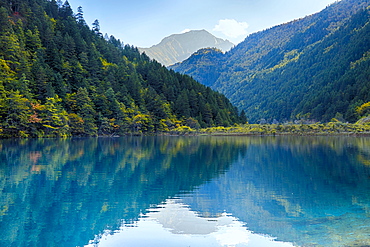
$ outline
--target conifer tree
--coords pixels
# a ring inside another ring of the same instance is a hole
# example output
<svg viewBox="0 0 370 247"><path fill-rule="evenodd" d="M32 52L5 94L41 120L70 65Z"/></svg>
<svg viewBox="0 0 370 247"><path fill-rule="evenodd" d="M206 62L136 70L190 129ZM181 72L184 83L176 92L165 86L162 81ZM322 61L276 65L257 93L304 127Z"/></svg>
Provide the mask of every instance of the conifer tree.
<svg viewBox="0 0 370 247"><path fill-rule="evenodd" d="M102 34L100 31L100 24L98 19L96 19L92 24L92 29L97 35L101 36Z"/></svg>
<svg viewBox="0 0 370 247"><path fill-rule="evenodd" d="M78 23L78 24L82 25L86 25L86 23L83 16L83 10L81 6L79 6L77 10L76 18Z"/></svg>
<svg viewBox="0 0 370 247"><path fill-rule="evenodd" d="M46 103L44 105L41 109L40 117L42 118L42 124L44 128L46 136L51 137L68 136L69 131L68 120L68 116L66 111L62 108L61 103L62 99L60 99L57 94L55 97L51 97L46 99Z"/></svg>
<svg viewBox="0 0 370 247"><path fill-rule="evenodd" d="M19 93L19 91L9 91L9 93L6 97L1 99L0 103L1 113L0 121L2 126L2 128L6 130L8 135L18 137L29 137L30 124L29 120L33 114L31 104L29 100Z"/></svg>

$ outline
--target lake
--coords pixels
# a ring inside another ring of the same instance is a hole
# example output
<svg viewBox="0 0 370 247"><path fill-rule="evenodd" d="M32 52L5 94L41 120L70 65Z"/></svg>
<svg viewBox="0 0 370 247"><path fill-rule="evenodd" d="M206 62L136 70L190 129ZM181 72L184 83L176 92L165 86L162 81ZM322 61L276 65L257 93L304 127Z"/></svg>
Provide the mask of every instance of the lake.
<svg viewBox="0 0 370 247"><path fill-rule="evenodd" d="M199 136L195 137L139 137L19 140L0 140L0 246L8 247L43 246L73 247L158 246L194 247L225 246L370 246L370 138L350 137L224 137Z"/></svg>

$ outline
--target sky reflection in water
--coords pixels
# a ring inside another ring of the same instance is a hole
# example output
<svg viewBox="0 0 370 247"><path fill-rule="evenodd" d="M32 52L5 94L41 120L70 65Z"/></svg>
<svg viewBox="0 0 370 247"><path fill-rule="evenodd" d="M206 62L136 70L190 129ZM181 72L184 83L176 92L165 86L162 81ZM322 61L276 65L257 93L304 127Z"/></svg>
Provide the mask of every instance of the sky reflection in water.
<svg viewBox="0 0 370 247"><path fill-rule="evenodd" d="M236 218L226 213L222 213L217 217L201 217L187 205L183 204L181 199L168 199L166 202L158 207L150 209L148 213L142 216L139 221L132 225L125 225L118 231L113 234L107 232L85 247L96 247L94 246L107 247L142 246L165 247L180 246L226 246L230 247L234 246L247 247L263 246L280 247L288 247L293 245L289 243L279 242L270 237L254 234L245 227L245 225Z"/></svg>
<svg viewBox="0 0 370 247"><path fill-rule="evenodd" d="M56 140L52 139L32 140L0 140L0 173L2 177L0 185L0 246L25 246L72 247L89 245L104 246L221 246L319 246L329 247L370 246L370 138L320 137L126 137L122 138L97 138Z"/></svg>

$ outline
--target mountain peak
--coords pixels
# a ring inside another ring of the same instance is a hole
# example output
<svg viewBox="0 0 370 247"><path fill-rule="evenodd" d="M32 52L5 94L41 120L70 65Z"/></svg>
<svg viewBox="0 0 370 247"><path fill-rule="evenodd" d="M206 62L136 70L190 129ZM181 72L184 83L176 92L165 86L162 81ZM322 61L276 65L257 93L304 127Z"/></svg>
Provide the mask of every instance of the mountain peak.
<svg viewBox="0 0 370 247"><path fill-rule="evenodd" d="M156 60L166 66L168 66L182 61L188 58L192 54L200 49L205 48L216 48L221 50L225 52L231 49L235 45L228 40L224 40L216 37L207 31L203 29L201 30L190 30L186 32L178 34L173 34L167 37L163 38L160 43L149 48L139 48L140 52L145 52L149 57Z"/></svg>

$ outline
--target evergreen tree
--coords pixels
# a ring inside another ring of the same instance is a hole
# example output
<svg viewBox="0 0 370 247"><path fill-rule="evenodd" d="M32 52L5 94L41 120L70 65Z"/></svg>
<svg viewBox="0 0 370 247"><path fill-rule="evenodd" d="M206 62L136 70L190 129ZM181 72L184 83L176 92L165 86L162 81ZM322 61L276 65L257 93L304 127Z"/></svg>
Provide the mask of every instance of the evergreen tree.
<svg viewBox="0 0 370 247"><path fill-rule="evenodd" d="M100 24L98 19L96 19L92 24L92 29L97 35L102 36L102 33L100 31Z"/></svg>
<svg viewBox="0 0 370 247"><path fill-rule="evenodd" d="M82 25L86 25L86 23L83 16L83 10L81 6L79 6L77 10L76 18L78 23L78 24Z"/></svg>
<svg viewBox="0 0 370 247"><path fill-rule="evenodd" d="M0 100L0 105L1 113L0 120L2 129L6 131L5 136L10 137L10 136L21 137L28 137L30 133L30 124L29 120L33 114L32 109L31 102L17 91L9 91L8 95Z"/></svg>
<svg viewBox="0 0 370 247"><path fill-rule="evenodd" d="M40 116L43 120L41 122L44 128L45 133L47 137L59 137L59 136L63 137L68 136L69 131L68 120L68 115L66 111L62 108L61 104L60 104L62 100L57 95L53 98L47 98L45 105L41 108L41 112Z"/></svg>
<svg viewBox="0 0 370 247"><path fill-rule="evenodd" d="M73 12L70 5L68 1L65 1L63 5L60 7L59 12L60 12L59 16L64 19L69 18L67 17L71 17L73 16Z"/></svg>

